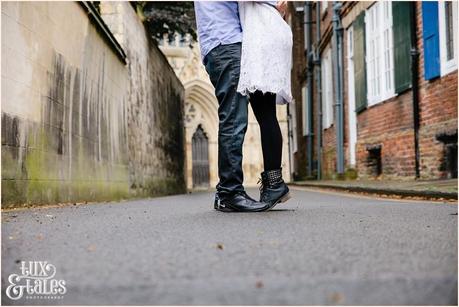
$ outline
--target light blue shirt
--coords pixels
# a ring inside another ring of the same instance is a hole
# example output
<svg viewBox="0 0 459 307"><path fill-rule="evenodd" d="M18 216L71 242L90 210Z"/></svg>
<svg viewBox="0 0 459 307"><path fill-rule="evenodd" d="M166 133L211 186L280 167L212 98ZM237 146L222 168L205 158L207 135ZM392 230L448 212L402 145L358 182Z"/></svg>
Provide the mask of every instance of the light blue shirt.
<svg viewBox="0 0 459 307"><path fill-rule="evenodd" d="M214 48L221 44L223 45L235 43L242 41L242 30L239 17L238 5L237 1L195 1L194 4L198 34L199 38L202 60Z"/></svg>
<svg viewBox="0 0 459 307"><path fill-rule="evenodd" d="M197 27L201 51L201 56L203 60L208 53L217 46L235 43L242 42L242 30L239 17L238 2L236 1L195 1L194 4ZM274 6L278 1L260 1L262 2L266 2Z"/></svg>

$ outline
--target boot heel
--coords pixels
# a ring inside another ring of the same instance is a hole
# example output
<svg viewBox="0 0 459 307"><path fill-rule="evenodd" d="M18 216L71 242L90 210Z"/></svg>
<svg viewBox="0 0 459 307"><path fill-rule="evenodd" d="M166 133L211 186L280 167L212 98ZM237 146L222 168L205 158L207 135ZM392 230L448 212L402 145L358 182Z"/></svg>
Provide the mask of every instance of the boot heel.
<svg viewBox="0 0 459 307"><path fill-rule="evenodd" d="M283 203L281 202L285 202L291 198L291 195L289 191L288 193L283 196L279 201L279 202Z"/></svg>

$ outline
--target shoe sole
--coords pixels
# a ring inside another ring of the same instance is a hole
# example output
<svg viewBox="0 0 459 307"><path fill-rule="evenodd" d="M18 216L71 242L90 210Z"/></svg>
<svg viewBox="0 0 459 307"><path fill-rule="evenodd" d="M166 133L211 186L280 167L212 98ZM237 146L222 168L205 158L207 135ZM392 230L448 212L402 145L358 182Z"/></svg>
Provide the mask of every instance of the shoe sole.
<svg viewBox="0 0 459 307"><path fill-rule="evenodd" d="M287 193L277 200L273 205L266 209L266 211L273 209L277 204L286 202L287 201L291 198L291 196L290 192L287 192Z"/></svg>
<svg viewBox="0 0 459 307"><path fill-rule="evenodd" d="M287 201L291 198L291 196L290 192L288 192L284 195L277 201L271 206L267 208L261 208L256 210L246 211L241 211L237 209L231 207L231 205L226 205L226 207L221 207L213 208L216 210L222 212L259 212L268 211L274 208L277 204L286 202Z"/></svg>
<svg viewBox="0 0 459 307"><path fill-rule="evenodd" d="M226 212L235 212L235 210L231 208L225 207L218 207L213 209L217 210L215 211Z"/></svg>
<svg viewBox="0 0 459 307"><path fill-rule="evenodd" d="M214 209L221 212L238 212L245 213L258 212L262 212L270 209L265 207L264 207L257 209L242 211L238 209L231 206L230 204L226 204L225 207L221 207L215 208Z"/></svg>
<svg viewBox="0 0 459 307"><path fill-rule="evenodd" d="M224 208L229 211L223 211L226 212L235 212L250 213L266 211L267 209L264 207L258 209L248 210L242 211L236 208L234 208L230 205L225 205L228 207Z"/></svg>

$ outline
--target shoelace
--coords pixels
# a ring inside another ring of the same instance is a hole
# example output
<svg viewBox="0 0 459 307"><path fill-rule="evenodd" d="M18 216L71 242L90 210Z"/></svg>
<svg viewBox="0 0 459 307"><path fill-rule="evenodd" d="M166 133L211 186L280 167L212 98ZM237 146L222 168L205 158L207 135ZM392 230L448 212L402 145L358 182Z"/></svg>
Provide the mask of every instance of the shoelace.
<svg viewBox="0 0 459 307"><path fill-rule="evenodd" d="M260 184L259 190L260 192L264 192L264 191L266 187L262 178L258 178L258 180L257 184Z"/></svg>

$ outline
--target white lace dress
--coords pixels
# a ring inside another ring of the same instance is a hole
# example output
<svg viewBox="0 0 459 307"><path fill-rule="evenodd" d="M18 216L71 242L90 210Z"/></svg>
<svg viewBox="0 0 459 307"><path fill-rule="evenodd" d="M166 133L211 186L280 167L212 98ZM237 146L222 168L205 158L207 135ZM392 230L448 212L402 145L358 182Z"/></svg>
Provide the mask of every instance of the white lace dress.
<svg viewBox="0 0 459 307"><path fill-rule="evenodd" d="M269 92L276 94L276 102L279 104L284 104L292 101L291 88L292 42L292 32L289 26L283 19L275 7L265 3L249 1L239 1L239 12L243 35L241 60L240 75L237 91L245 95L259 90L264 93Z"/></svg>

